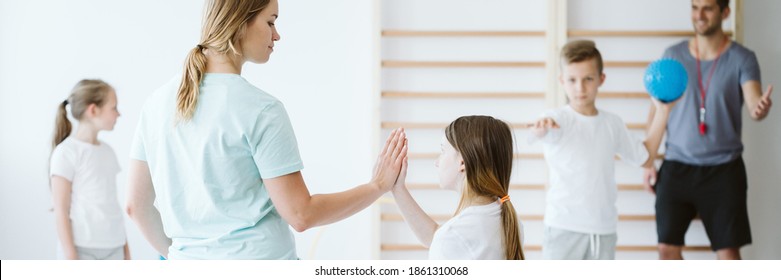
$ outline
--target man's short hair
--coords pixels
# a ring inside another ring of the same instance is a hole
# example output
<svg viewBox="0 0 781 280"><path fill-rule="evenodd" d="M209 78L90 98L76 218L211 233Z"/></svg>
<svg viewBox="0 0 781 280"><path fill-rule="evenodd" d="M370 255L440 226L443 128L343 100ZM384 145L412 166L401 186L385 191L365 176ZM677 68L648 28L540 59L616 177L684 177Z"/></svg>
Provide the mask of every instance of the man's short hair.
<svg viewBox="0 0 781 280"><path fill-rule="evenodd" d="M570 64L595 59L595 61L600 74L603 72L603 62L602 57L599 51L596 47L595 42L590 40L577 40L568 43L562 48L561 55L562 63Z"/></svg>
<svg viewBox="0 0 781 280"><path fill-rule="evenodd" d="M717 3L720 8L721 11L725 10L724 9L729 7L730 0L717 0Z"/></svg>

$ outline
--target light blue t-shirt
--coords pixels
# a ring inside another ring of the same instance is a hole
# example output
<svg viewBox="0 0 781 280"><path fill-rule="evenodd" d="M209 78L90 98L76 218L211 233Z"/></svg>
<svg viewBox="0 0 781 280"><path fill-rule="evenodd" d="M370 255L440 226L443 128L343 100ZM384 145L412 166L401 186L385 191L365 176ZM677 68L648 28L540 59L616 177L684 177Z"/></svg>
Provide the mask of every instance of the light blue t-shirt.
<svg viewBox="0 0 781 280"><path fill-rule="evenodd" d="M290 227L276 211L262 180L300 171L303 167L292 126L282 103L274 97L255 87L237 74L206 74L201 84L196 111L192 119L176 123L176 97L180 78L175 78L154 92L144 105L131 150L131 158L148 162L156 195L155 204L161 215L165 232L172 240L169 252L169 259L297 259L294 240Z"/></svg>

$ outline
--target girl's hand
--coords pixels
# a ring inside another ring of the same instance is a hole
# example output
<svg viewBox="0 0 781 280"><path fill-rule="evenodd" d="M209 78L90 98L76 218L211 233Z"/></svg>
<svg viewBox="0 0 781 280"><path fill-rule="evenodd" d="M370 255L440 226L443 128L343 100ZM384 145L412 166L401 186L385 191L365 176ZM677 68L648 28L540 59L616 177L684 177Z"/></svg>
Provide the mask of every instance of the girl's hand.
<svg viewBox="0 0 781 280"><path fill-rule="evenodd" d="M401 170L397 179L393 187L393 190L398 190L406 187L406 179L408 163L408 159L409 158L405 157L402 162ZM406 145L406 140L405 142L405 147Z"/></svg>

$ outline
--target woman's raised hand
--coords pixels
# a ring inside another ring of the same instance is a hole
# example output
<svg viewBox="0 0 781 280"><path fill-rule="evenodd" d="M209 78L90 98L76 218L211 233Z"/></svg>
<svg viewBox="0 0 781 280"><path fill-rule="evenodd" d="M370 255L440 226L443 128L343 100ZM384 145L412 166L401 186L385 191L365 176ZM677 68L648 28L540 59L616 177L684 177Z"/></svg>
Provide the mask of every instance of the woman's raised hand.
<svg viewBox="0 0 781 280"><path fill-rule="evenodd" d="M397 129L393 130L387 139L385 145L381 150L375 165L372 180L372 182L383 191L390 191L398 177L408 150L406 135L402 127Z"/></svg>

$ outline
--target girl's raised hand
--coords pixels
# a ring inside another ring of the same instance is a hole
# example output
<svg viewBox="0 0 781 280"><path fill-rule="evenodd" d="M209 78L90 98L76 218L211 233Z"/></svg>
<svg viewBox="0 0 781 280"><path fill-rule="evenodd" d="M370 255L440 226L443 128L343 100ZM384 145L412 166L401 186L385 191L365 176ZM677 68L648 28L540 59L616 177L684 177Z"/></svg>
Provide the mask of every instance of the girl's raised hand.
<svg viewBox="0 0 781 280"><path fill-rule="evenodd" d="M401 188L405 188L406 186L406 179L408 163L408 157L405 157L403 160L400 172L393 187L394 190ZM407 145L405 139L405 146Z"/></svg>

